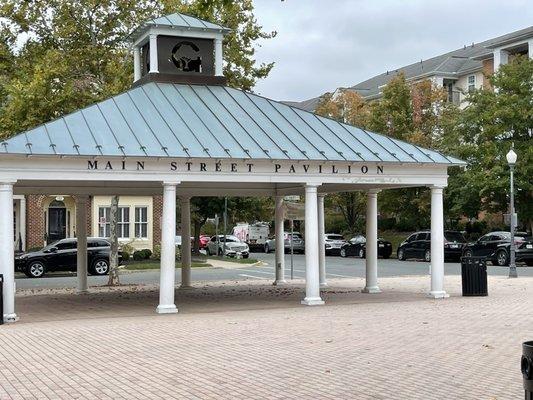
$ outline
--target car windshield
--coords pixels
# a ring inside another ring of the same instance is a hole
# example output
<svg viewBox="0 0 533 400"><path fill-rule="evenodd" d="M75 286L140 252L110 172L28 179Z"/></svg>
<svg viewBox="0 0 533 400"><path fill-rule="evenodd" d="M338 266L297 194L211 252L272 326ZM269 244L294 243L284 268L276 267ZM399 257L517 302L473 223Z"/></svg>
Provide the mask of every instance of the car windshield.
<svg viewBox="0 0 533 400"><path fill-rule="evenodd" d="M464 242L465 240L463 236L460 232L445 232L444 235L446 240L452 242Z"/></svg>
<svg viewBox="0 0 533 400"><path fill-rule="evenodd" d="M302 239L302 236L301 235L297 233L293 233L292 235L293 239Z"/></svg>
<svg viewBox="0 0 533 400"><path fill-rule="evenodd" d="M227 235L226 238L226 242L235 242L240 243L241 241L240 239L235 236L229 235ZM219 239L219 241L223 242L224 240L224 236L220 236Z"/></svg>
<svg viewBox="0 0 533 400"><path fill-rule="evenodd" d="M59 240L55 241L49 244L40 250L43 251L50 250L51 248L56 247L57 247L57 244L62 240Z"/></svg>
<svg viewBox="0 0 533 400"><path fill-rule="evenodd" d="M341 235L327 235L327 238L331 240L344 240L343 236Z"/></svg>

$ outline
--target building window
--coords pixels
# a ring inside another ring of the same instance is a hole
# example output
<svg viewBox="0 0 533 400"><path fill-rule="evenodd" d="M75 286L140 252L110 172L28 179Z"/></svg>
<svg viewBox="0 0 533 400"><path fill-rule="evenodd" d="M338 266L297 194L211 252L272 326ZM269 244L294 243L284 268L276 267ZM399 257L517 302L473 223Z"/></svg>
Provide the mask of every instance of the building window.
<svg viewBox="0 0 533 400"><path fill-rule="evenodd" d="M135 207L135 238L147 238L148 220L147 215L148 217L148 211L147 207Z"/></svg>
<svg viewBox="0 0 533 400"><path fill-rule="evenodd" d="M130 228L130 211L129 207L118 207L117 224L117 238L129 238L130 236L129 232ZM99 237L110 237L110 219L111 207L99 207Z"/></svg>
<svg viewBox="0 0 533 400"><path fill-rule="evenodd" d="M469 93L473 92L476 88L475 86L476 82L476 78L475 75L472 75L468 76L468 91Z"/></svg>

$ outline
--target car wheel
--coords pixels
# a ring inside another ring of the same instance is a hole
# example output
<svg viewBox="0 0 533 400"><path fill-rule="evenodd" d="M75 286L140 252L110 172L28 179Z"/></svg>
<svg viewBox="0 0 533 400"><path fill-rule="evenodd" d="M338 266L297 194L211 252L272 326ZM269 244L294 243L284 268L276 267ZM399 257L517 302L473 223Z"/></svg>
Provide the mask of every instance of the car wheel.
<svg viewBox="0 0 533 400"><path fill-rule="evenodd" d="M473 255L473 253L471 249L467 249L463 254L464 257L472 257Z"/></svg>
<svg viewBox="0 0 533 400"><path fill-rule="evenodd" d="M96 275L104 275L108 273L109 273L109 261L104 259L99 259L94 262L92 268L92 272Z"/></svg>
<svg viewBox="0 0 533 400"><path fill-rule="evenodd" d="M30 278L39 278L43 277L46 271L46 269L44 263L40 261L33 261L27 266L25 271L25 275Z"/></svg>
<svg viewBox="0 0 533 400"><path fill-rule="evenodd" d="M397 257L399 261L403 261L405 260L405 256L404 251L403 249L399 249L397 253Z"/></svg>
<svg viewBox="0 0 533 400"><path fill-rule="evenodd" d="M431 251L428 249L427 249L424 254L424 259L426 262L430 262L431 260Z"/></svg>
<svg viewBox="0 0 533 400"><path fill-rule="evenodd" d="M340 256L343 257L347 257L346 249L345 248L341 248L340 252Z"/></svg>
<svg viewBox="0 0 533 400"><path fill-rule="evenodd" d="M358 253L359 258L365 258L365 250L361 248Z"/></svg>
<svg viewBox="0 0 533 400"><path fill-rule="evenodd" d="M505 266L509 265L509 258L506 251L505 250L501 250L497 252L496 257L497 265L500 266Z"/></svg>
<svg viewBox="0 0 533 400"><path fill-rule="evenodd" d="M267 244L265 244L264 248L264 252L267 253L271 252L270 251L269 245Z"/></svg>
<svg viewBox="0 0 533 400"><path fill-rule="evenodd" d="M249 255L247 254L245 255L243 255L242 258L244 259L248 259L249 257Z"/></svg>

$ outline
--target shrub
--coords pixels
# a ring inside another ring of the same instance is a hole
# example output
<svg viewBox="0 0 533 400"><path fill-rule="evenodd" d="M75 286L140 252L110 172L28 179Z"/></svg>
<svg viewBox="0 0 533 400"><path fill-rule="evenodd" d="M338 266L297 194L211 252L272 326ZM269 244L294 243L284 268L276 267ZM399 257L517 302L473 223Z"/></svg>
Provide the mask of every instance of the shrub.
<svg viewBox="0 0 533 400"><path fill-rule="evenodd" d="M122 253L122 261L128 261L130 258L130 253L126 251L123 250Z"/></svg>
<svg viewBox="0 0 533 400"><path fill-rule="evenodd" d="M149 259L152 255L152 251L149 249L144 249L140 250L142 251L144 255L144 259Z"/></svg>
<svg viewBox="0 0 533 400"><path fill-rule="evenodd" d="M151 258L155 260L160 260L161 258L161 246L159 245L157 245L153 247L153 252Z"/></svg>
<svg viewBox="0 0 533 400"><path fill-rule="evenodd" d="M142 250L138 250L133 253L133 259L136 261L140 261L149 259L152 254L152 251L148 249L144 249Z"/></svg>
<svg viewBox="0 0 533 400"><path fill-rule="evenodd" d="M134 253L135 252L135 248L132 245L133 242L129 242L129 243L124 244L120 246L120 249L124 252L126 252L130 254L130 255Z"/></svg>

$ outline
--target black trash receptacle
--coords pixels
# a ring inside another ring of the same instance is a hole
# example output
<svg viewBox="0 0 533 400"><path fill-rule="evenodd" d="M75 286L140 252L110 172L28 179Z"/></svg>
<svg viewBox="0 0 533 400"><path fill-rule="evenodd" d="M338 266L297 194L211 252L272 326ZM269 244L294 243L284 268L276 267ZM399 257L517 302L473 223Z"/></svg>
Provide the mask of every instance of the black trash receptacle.
<svg viewBox="0 0 533 400"><path fill-rule="evenodd" d="M462 284L462 292L463 296L487 296L488 294L486 259L485 257L462 257L461 260Z"/></svg>
<svg viewBox="0 0 533 400"><path fill-rule="evenodd" d="M525 392L525 400L533 400L533 341L523 342L523 354L521 360L521 369L523 377L523 385Z"/></svg>

